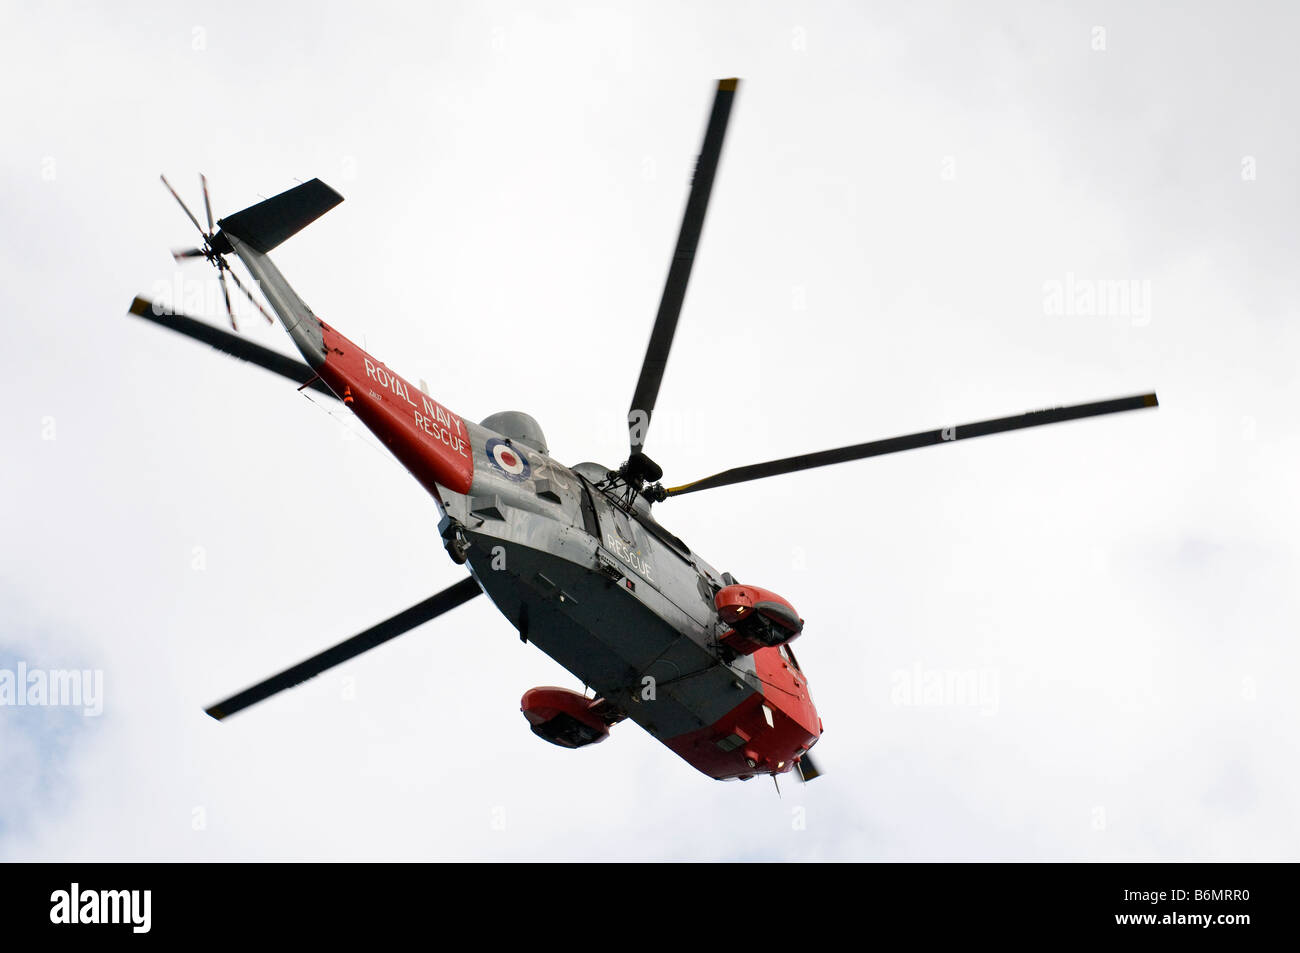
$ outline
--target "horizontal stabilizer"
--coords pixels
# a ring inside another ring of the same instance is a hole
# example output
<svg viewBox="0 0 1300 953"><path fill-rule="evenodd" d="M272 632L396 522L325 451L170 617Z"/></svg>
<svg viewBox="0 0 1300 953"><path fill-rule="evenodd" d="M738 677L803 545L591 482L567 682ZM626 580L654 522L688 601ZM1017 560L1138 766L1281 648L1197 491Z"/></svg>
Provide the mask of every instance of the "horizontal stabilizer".
<svg viewBox="0 0 1300 953"><path fill-rule="evenodd" d="M314 179L217 221L221 230L214 238L213 245L218 252L226 253L232 250L226 235L232 235L262 253L268 252L342 202L344 198L319 179Z"/></svg>

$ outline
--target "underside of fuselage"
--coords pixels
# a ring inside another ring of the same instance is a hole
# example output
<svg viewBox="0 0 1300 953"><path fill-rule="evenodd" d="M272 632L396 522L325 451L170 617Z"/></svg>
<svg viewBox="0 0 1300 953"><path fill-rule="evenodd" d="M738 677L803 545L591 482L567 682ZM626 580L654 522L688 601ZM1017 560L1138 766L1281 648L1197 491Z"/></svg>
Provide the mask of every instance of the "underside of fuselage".
<svg viewBox="0 0 1300 953"><path fill-rule="evenodd" d="M525 640L535 645L599 695L661 741L709 728L762 688L749 658L725 665L708 643L715 638L711 626L702 626L648 582L625 572L618 579L596 538L582 530L497 502L488 516L474 516L465 506L465 532L471 543L468 562L478 583ZM447 513L456 516L455 501L448 501Z"/></svg>

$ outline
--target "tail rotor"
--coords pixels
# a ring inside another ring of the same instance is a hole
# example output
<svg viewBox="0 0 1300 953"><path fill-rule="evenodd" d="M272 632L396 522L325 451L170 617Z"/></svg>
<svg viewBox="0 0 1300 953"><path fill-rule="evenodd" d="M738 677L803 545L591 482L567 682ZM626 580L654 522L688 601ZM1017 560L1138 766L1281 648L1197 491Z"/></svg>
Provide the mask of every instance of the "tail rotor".
<svg viewBox="0 0 1300 953"><path fill-rule="evenodd" d="M160 179L203 238L203 246L172 251L173 259L178 262L193 258L203 258L217 268L227 312L232 328L237 331L238 327L226 279L227 273L237 287L258 309L269 323L274 323L273 317L236 275L216 245L217 230L213 218L206 176L200 174L207 225L206 231L163 174ZM225 251L230 251L229 244L224 244Z"/></svg>

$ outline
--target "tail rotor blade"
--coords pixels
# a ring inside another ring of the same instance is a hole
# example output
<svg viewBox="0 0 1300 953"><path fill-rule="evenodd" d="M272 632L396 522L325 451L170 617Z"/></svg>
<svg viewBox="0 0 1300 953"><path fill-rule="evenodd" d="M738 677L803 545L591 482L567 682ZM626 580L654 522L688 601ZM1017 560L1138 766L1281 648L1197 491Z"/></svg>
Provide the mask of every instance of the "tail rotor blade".
<svg viewBox="0 0 1300 953"><path fill-rule="evenodd" d="M206 254L202 248L189 248L191 249L173 250L171 253L175 261L179 262L186 259L200 257L205 257Z"/></svg>
<svg viewBox="0 0 1300 953"><path fill-rule="evenodd" d="M226 280L226 268L219 267L219 277L227 311L232 329L238 331L238 328L230 297Z"/></svg>
<svg viewBox="0 0 1300 953"><path fill-rule="evenodd" d="M208 226L207 236L211 236L215 229L210 201L209 192L206 177L200 172L201 183Z"/></svg>
<svg viewBox="0 0 1300 953"><path fill-rule="evenodd" d="M205 232L199 222L164 176L160 174L160 179L171 194L195 226L198 231L206 237L208 233Z"/></svg>
<svg viewBox="0 0 1300 953"><path fill-rule="evenodd" d="M266 319L268 323L274 324L274 318L249 290L238 277L232 269L229 272L230 277L234 282L239 290L256 306Z"/></svg>

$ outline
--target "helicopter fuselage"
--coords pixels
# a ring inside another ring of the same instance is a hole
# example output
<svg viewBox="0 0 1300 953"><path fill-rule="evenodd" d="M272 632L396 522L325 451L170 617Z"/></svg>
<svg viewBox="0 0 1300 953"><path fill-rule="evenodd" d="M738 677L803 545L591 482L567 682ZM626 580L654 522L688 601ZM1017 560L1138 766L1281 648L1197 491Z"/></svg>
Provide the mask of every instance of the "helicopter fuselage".
<svg viewBox="0 0 1300 953"><path fill-rule="evenodd" d="M441 516L439 529L454 559L466 562L477 583L519 633L579 679L621 717L631 719L705 774L721 780L787 772L817 742L822 730L805 678L788 646L762 647L748 655L731 651L721 640L732 629L718 616L715 595L734 580L715 569L655 521L644 498L609 483L609 472L595 464L561 465L547 454L543 438L512 436L461 418L314 315L266 256L231 235L233 248L249 267L314 371L387 447L436 500Z"/></svg>
<svg viewBox="0 0 1300 953"><path fill-rule="evenodd" d="M797 766L804 780L819 774L807 754L823 730L789 642L801 635L804 623L790 603L776 593L719 573L652 517L650 507L670 497L977 437L1159 406L1154 392L1044 409L736 466L688 483L665 487L662 470L643 450L693 267L738 79L719 79L675 248L627 416L629 456L615 472L590 463L567 467L552 459L540 428L528 415L508 410L472 424L438 402L316 317L285 280L266 254L344 200L317 178L214 222L206 182L202 177L207 230L163 177L163 182L204 238L202 247L172 253L177 260L202 257L217 268L232 326L237 326L226 276L268 317L272 316L231 270L224 256L234 252L245 262L307 364L182 316L159 323L343 401L410 471L438 503L440 534L453 561L470 567L467 578L359 634L206 709L218 721L485 593L521 634L579 678L595 697L554 686L529 689L520 706L534 734L563 747L583 747L609 737L609 727L629 717L705 774L723 779L782 774ZM144 317L157 306L137 297L130 312Z"/></svg>

